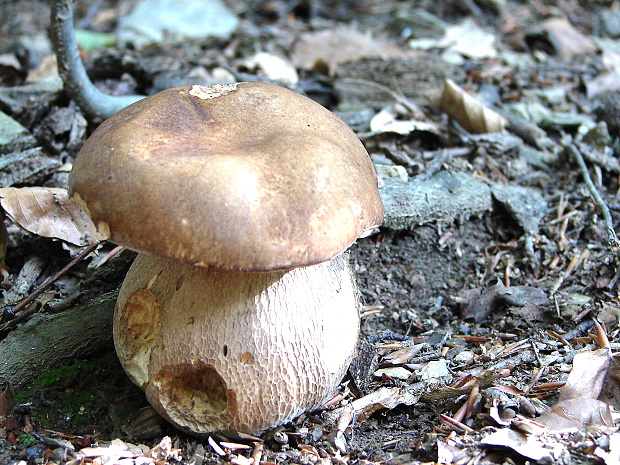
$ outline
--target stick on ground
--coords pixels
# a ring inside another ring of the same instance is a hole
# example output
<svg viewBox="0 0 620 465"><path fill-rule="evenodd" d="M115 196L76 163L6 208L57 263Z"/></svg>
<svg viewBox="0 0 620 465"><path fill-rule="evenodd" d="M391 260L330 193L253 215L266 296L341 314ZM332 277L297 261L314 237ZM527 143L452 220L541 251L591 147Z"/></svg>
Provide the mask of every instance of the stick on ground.
<svg viewBox="0 0 620 465"><path fill-rule="evenodd" d="M143 96L136 95L124 96L111 96L100 91L91 81L81 60L74 32L72 4L74 0L53 0L51 10L52 37L57 58L59 72L62 78L65 90L69 95L89 117L96 121L102 121L127 106L143 98Z"/></svg>
<svg viewBox="0 0 620 465"><path fill-rule="evenodd" d="M615 248L619 247L620 243L614 229L610 211L605 202L597 190L592 180L582 155L574 144L568 144L567 147L569 151L579 166L585 182L590 192L601 211L605 222L608 241L610 247Z"/></svg>

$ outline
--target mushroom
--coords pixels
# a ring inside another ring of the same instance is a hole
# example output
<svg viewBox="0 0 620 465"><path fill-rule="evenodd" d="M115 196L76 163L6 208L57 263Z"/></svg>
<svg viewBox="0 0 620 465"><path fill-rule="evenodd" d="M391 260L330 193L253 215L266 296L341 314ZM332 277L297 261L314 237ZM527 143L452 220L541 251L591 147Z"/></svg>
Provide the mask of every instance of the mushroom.
<svg viewBox="0 0 620 465"><path fill-rule="evenodd" d="M319 407L335 392L354 354L359 330L359 303L357 287L344 251L358 238L380 225L383 213L375 170L361 142L343 121L317 103L288 89L256 81L206 87L193 85L169 89L132 104L102 123L85 143L75 161L69 180L70 195L85 207L101 231L114 242L139 252L120 290L114 318L114 342L120 360L129 377L144 390L151 405L177 427L198 436L217 431L234 431L257 434Z"/></svg>

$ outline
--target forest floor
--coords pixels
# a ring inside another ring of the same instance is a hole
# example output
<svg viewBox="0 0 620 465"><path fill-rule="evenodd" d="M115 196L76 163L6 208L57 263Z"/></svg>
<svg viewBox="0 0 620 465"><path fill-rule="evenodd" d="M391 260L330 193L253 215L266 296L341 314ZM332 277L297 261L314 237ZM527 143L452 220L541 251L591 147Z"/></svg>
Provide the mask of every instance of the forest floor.
<svg viewBox="0 0 620 465"><path fill-rule="evenodd" d="M196 439L175 430L151 411L141 391L130 383L117 360L109 338L95 351L49 367L14 391L7 384L0 400L4 420L0 429L0 463L169 463L173 464L346 463L620 463L618 375L614 352L620 347L619 248L607 226L618 224L620 209L620 4L616 1L452 1L270 1L229 2L240 22L230 37L180 40L170 37L145 47L95 46L81 53L91 77L105 92L149 94L176 85L234 80L268 80L303 92L339 115L355 130L378 166L387 210L385 227L352 245L350 254L363 300L360 348L339 398L325 408L257 437ZM68 171L80 147L96 125L51 82L48 2L20 0L1 2L0 47L0 109L34 136L28 147L3 146L2 157L28 152L22 167L3 168L3 187L65 187ZM4 307L8 308L73 259L62 243L22 231L8 218ZM36 313L57 312L78 291L82 300L118 288L134 254L126 250L97 269L90 257L74 266L31 304ZM137 2L88 1L76 4L76 24L109 40L120 18ZM480 188L476 195L443 179L439 200L423 189L443 173L457 173ZM421 185L422 198L388 198L387 190ZM26 264L39 263L29 283L16 294L15 285ZM0 327L2 338L20 326ZM6 310L0 326L14 318Z"/></svg>

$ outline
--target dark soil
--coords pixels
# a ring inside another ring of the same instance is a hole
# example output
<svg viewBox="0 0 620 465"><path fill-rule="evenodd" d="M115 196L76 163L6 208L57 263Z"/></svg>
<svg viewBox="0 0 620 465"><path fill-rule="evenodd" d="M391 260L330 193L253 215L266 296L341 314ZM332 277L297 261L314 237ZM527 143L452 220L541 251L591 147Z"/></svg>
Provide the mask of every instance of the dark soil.
<svg viewBox="0 0 620 465"><path fill-rule="evenodd" d="M481 393L463 422L473 430L468 433L443 421L441 415L453 417L467 401L470 390L447 395L428 380L425 393L416 404L377 409L371 416L358 418L344 433L345 449L340 451L329 411L312 412L291 424L263 434L261 441L238 437L229 440L249 445L248 450L227 449L222 457L209 443L183 435L151 412L141 391L129 382L109 345L94 356L80 357L67 365L55 366L15 393L15 407L0 429L0 463L66 463L75 453L57 441L70 441L74 450L92 444L104 445L118 437L128 444L157 445L167 435L183 458L167 457L169 463L247 463L262 443L261 463L417 463L438 461L438 447L456 434L475 451L463 457L495 463L526 463L527 458L505 448L480 447L476 434L499 426L491 415L492 387L510 386L531 400L554 404L560 389L547 384L565 381L575 353L596 346L593 325L597 316L616 350L618 305L616 256L607 243L604 220L584 183L581 171L561 147L576 134L576 125L549 124L545 128L556 149L539 149L548 159L523 164L517 151L475 144L438 109L429 103L422 104L430 120L443 125L444 134L416 131L407 136L370 137L364 127L359 135L374 157L408 154L414 163L406 166L411 176L426 172L431 164L424 152L470 146L473 152L444 162L441 169L468 172L487 182L538 188L549 207L537 234L527 234L505 206L496 201L491 210L448 222L431 222L402 230L383 229L351 246L350 254L363 300L360 355L350 370L345 400L327 409L332 410L383 387L409 389L421 380L419 372L428 361L448 360L450 377L436 382L457 389L455 381L478 376ZM615 2L552 2L507 2L498 9L487 1L344 2L275 0L270 2L246 1L243 6L229 3L244 21L233 39L157 44L139 51L112 47L84 54L87 67L100 87L111 93L149 93L181 83L184 73L200 65L234 68L242 79L265 78L239 65L241 59L259 49L289 52L301 32L344 22L404 46L406 41L392 30L414 4L451 24L469 16L504 39L499 48L546 58L506 71L501 59L467 59L449 72L468 90L494 92L497 105L523 101L534 92L562 86L567 95L560 104L545 102L548 110L585 116L607 123L611 135L606 141L614 161L618 157L618 99L608 95L602 106L586 96L585 85L604 68L600 52L561 60L543 35L526 42L524 31L550 16L567 16L584 35L608 37L600 12L618 10ZM62 93L33 99L15 111L4 103L0 109L24 125L38 140L47 156L68 165L97 123L90 122L81 134L67 130L61 122L82 121L82 112ZM23 86L26 71L39 65L43 56L28 55L19 37L45 33L49 23L46 1L22 0L0 2L0 51L21 58L21 69L0 63L0 86ZM71 260L70 254L56 242L23 233L10 223L4 288L12 285L27 259L37 254L46 261L37 285ZM80 262L50 289L51 298L62 301L78 289L89 297L118 288L133 254L126 252L111 260L105 273ZM346 95L337 92L339 77L320 68L301 71L301 90L343 116ZM598 187L618 223L618 169L588 161ZM82 26L112 32L119 14L132 2L78 1L75 17L83 21L90 6L111 13L111 19ZM17 186L65 186L66 170L56 168L21 181ZM405 363L385 361L392 351L418 343L425 346ZM588 463L602 462L585 447L574 447L572 459ZM412 375L407 379L376 373L377 368L405 367ZM525 407L511 407L513 414L537 416ZM510 344L524 343L519 353L510 352ZM381 96L387 106L394 101L388 94ZM403 87L392 81L394 93Z"/></svg>

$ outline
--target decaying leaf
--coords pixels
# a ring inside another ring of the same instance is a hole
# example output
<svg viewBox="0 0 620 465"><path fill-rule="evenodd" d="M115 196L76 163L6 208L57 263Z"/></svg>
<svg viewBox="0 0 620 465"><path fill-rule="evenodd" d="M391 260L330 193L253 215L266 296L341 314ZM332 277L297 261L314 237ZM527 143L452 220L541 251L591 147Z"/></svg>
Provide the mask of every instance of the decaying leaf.
<svg viewBox="0 0 620 465"><path fill-rule="evenodd" d="M302 34L294 47L292 58L293 64L298 68L308 69L325 67L327 72L333 72L338 64L366 57L379 57L383 59L391 57L411 57L416 56L417 52L399 47L393 44L386 39L374 38L349 25L340 25L332 28L309 32Z"/></svg>
<svg viewBox="0 0 620 465"><path fill-rule="evenodd" d="M500 280L496 284L485 289L480 288L461 291L454 299L461 304L461 311L464 318L479 321L486 319L489 315L500 308L509 306L514 307L523 307L530 311L547 302L547 296L543 290L530 286L505 286Z"/></svg>
<svg viewBox="0 0 620 465"><path fill-rule="evenodd" d="M392 409L399 405L412 405L417 402L420 396L412 394L403 389L384 386L342 407L336 409L330 412L327 417L327 421L335 425L334 442L343 453L346 448L346 442L344 436L345 431L353 421L360 423L364 422L375 412L382 409Z"/></svg>
<svg viewBox="0 0 620 465"><path fill-rule="evenodd" d="M609 369L611 358L611 353L609 349L604 348L591 351L590 350L581 352L574 356L573 367L564 386L561 391L559 398L560 401L578 398L588 397L596 400L600 394Z"/></svg>
<svg viewBox="0 0 620 465"><path fill-rule="evenodd" d="M444 85L440 106L443 111L455 120L466 130L471 133L477 134L495 132L500 132L506 127L508 123L506 119L488 107L466 92L451 80L446 78Z"/></svg>
<svg viewBox="0 0 620 465"><path fill-rule="evenodd" d="M82 247L107 238L99 232L87 213L76 203L69 198L66 190L59 188L29 187L19 188L7 187L9 188L0 188L0 205L11 219L22 228L30 232L41 236L59 239L76 246Z"/></svg>
<svg viewBox="0 0 620 465"><path fill-rule="evenodd" d="M10 382L6 382L3 387L0 391L0 416L6 416L10 414L15 404L15 395L14 391L13 386Z"/></svg>
<svg viewBox="0 0 620 465"><path fill-rule="evenodd" d="M617 71L612 71L599 74L599 75L585 82L587 98L591 99L606 92L611 92L620 90L620 73Z"/></svg>
<svg viewBox="0 0 620 465"><path fill-rule="evenodd" d="M390 132L402 135L407 135L415 131L428 132L437 135L441 134L442 128L435 123L427 121L420 121L413 119L399 119L394 107L386 107L374 116L370 123L370 127L371 133L377 134Z"/></svg>
<svg viewBox="0 0 620 465"><path fill-rule="evenodd" d="M610 349L604 348L592 351L584 351L574 356L573 367L565 384L561 391L558 403L538 417L537 421L551 429L560 429L572 427L582 428L589 426L603 426L610 427L614 425L609 404L597 399L601 393L603 386L608 374L611 358Z"/></svg>
<svg viewBox="0 0 620 465"><path fill-rule="evenodd" d="M264 73L268 78L287 86L294 87L298 85L299 77L293 65L287 60L277 55L264 52L260 52L243 61L243 65L249 69L258 69Z"/></svg>
<svg viewBox="0 0 620 465"><path fill-rule="evenodd" d="M384 362L394 365L404 364L409 362L413 356L414 356L419 352L428 345L422 344L414 344L416 345L401 348L394 351L384 357Z"/></svg>
<svg viewBox="0 0 620 465"><path fill-rule="evenodd" d="M446 28L444 36L436 45L441 48L446 48L453 52L458 53L466 57L477 59L492 58L497 57L496 39L495 35L480 28L471 18L467 18L459 24L450 25Z"/></svg>
<svg viewBox="0 0 620 465"><path fill-rule="evenodd" d="M398 388L382 387L377 390L352 402L344 408L350 408L353 412L353 416L357 421L362 422L368 419L376 411L382 409L392 409L399 405L414 405L417 401L419 397Z"/></svg>
<svg viewBox="0 0 620 465"><path fill-rule="evenodd" d="M168 463L167 460L176 460L178 461L181 457L181 451L178 449L173 447L172 441L170 437L164 436L158 445L154 446L146 455L146 457L153 458L155 461L155 463Z"/></svg>
<svg viewBox="0 0 620 465"><path fill-rule="evenodd" d="M168 460L178 461L181 457L180 450L172 447L172 442L170 437L166 436L162 438L161 442L149 450L145 452L143 447L137 446L123 441L119 439L112 440L107 447L86 447L81 449L76 455L80 462L78 463L104 463L96 460L102 457L106 457L106 463L140 463L146 465L157 465L165 463L169 463Z"/></svg>
<svg viewBox="0 0 620 465"><path fill-rule="evenodd" d="M541 439L531 435L525 435L521 433L507 428L503 428L485 437L481 442L481 444L503 447L506 447L513 450L520 455L529 459L537 461L546 460L554 462L559 459L561 455L566 448L561 442L550 439Z"/></svg>
<svg viewBox="0 0 620 465"><path fill-rule="evenodd" d="M374 372L374 377L380 379L399 379L405 381L409 379L413 373L405 367L388 367L384 368L380 368Z"/></svg>
<svg viewBox="0 0 620 465"><path fill-rule="evenodd" d="M416 403L419 397L399 388L383 386L375 391L329 413L328 420L337 424L337 429L339 433L343 433L352 421L362 422L367 420L375 411L383 409L392 409L401 404L406 405L412 405Z"/></svg>
<svg viewBox="0 0 620 465"><path fill-rule="evenodd" d="M545 20L541 24L529 31L526 35L526 42L542 44L546 43L547 51L554 53L563 59L569 59L578 55L587 55L596 53L597 47L593 41L588 37L584 35L575 28L567 18L556 17Z"/></svg>
<svg viewBox="0 0 620 465"><path fill-rule="evenodd" d="M582 398L577 398L560 401L554 405L540 416L537 421L552 430L571 428L583 428L593 426L613 427L614 423L611 411L610 406L604 402L586 397Z"/></svg>

